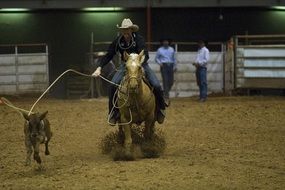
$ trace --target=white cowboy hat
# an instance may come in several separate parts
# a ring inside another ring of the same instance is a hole
[[[139,26],[132,23],[132,22],[129,18],[125,18],[125,20],[124,18],[121,24],[121,25],[120,27],[117,23],[117,28],[122,29],[127,29],[129,28],[133,30],[133,32],[137,32],[139,30]]]

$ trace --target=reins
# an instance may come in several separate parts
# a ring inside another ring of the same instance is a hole
[[[122,81],[119,88],[116,91],[114,95],[112,100],[113,106],[110,113],[108,117],[108,123],[111,124],[110,122],[110,118],[114,109],[119,109],[125,107],[128,102],[129,102],[130,94],[129,88],[125,88],[127,89],[127,92],[126,93],[120,90],[122,89],[119,89],[124,87],[124,83],[126,83],[128,84],[130,80],[134,78],[135,79],[139,82],[141,82],[139,81],[144,79],[142,78],[144,77],[138,77],[130,76],[132,77],[127,77],[124,79]],[[127,125],[132,123],[133,119],[131,108],[131,107],[128,108],[130,116],[130,121],[129,121],[125,123],[118,123],[118,125]],[[120,98],[124,101],[122,105],[118,106],[117,105],[119,98],[120,100],[119,92],[127,96],[125,100],[125,98]],[[146,103],[142,105],[147,105],[150,101],[153,96],[153,94],[151,94],[151,95]],[[135,98],[136,107],[137,107],[139,113],[139,104],[137,99]],[[145,85],[147,85],[146,83]],[[117,97],[116,95],[117,93]],[[118,98],[115,98],[116,97]]]

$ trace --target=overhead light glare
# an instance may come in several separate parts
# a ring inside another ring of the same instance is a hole
[[[119,11],[124,9],[121,7],[88,7],[86,8],[81,9],[84,11],[96,11],[94,12],[99,11]]]
[[[31,9],[23,8],[2,8],[1,7],[0,12],[23,12],[28,11]]]
[[[271,8],[278,10],[285,10],[285,6],[274,6]]]

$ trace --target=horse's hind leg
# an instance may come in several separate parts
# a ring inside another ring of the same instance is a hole
[[[154,132],[154,126],[155,122],[153,118],[152,120],[149,120],[145,121],[145,123],[144,136],[146,140],[150,140],[153,136]]]

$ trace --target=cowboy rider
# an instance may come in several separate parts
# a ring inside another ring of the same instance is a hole
[[[144,69],[146,77],[150,84],[153,88],[158,108],[157,115],[157,122],[161,124],[164,120],[165,116],[165,102],[163,96],[163,92],[159,81],[154,73],[149,66],[147,62],[149,58],[148,52],[146,48],[145,41],[143,37],[136,32],[140,29],[137,25],[133,24],[130,19],[127,18],[122,20],[121,26],[117,25],[117,27],[120,31],[120,35],[112,42],[108,49],[107,53],[101,60],[98,68],[93,72],[92,76],[98,77],[101,73],[101,69],[112,60],[118,51],[121,55],[123,63],[125,61],[124,56],[125,50],[128,54],[135,53],[139,54],[144,49],[145,59],[142,65]],[[119,109],[114,108],[112,113],[110,113],[114,106],[112,102],[114,96],[117,89],[115,85],[111,85],[109,93],[109,112],[110,116],[109,122],[111,125],[115,125],[119,118]],[[121,64],[112,79],[112,83],[113,82],[119,85],[122,80],[125,74],[125,64]]]

